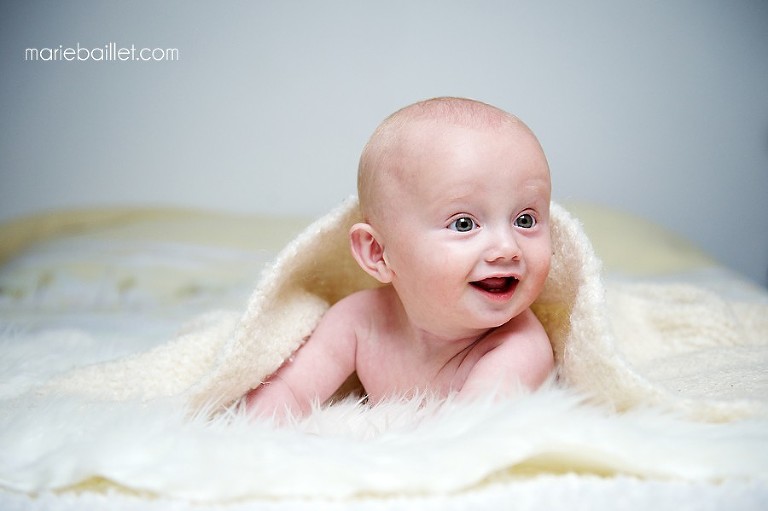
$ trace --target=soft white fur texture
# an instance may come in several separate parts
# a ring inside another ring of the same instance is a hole
[[[711,482],[768,481],[768,430],[762,420],[714,424],[691,422],[652,410],[640,410],[619,415],[589,404],[572,392],[549,385],[535,393],[510,400],[458,404],[450,400],[393,400],[371,408],[349,400],[316,411],[309,417],[281,427],[251,418],[238,406],[212,419],[205,413],[190,419],[177,401],[159,400],[148,403],[88,401],[75,398],[4,403],[0,481],[4,488],[30,493],[66,488],[97,476],[138,492],[197,502],[229,502],[250,498],[308,498],[412,497],[488,489],[490,482],[511,484],[531,476],[569,472],[607,476],[620,474],[654,479]]]
[[[566,486],[582,479],[596,491],[590,509],[616,509],[599,503],[600,495],[641,495],[639,478],[652,481],[678,496],[673,502],[699,508],[736,497],[736,504],[757,509],[768,500],[768,422],[766,418],[768,305],[736,302],[692,286],[627,283],[605,287],[599,262],[578,222],[559,206],[552,205],[553,263],[547,286],[534,308],[549,332],[558,364],[559,381],[513,400],[460,403],[430,399],[392,400],[370,408],[351,399],[317,409],[308,417],[283,427],[249,418],[236,400],[279,366],[301,344],[330,304],[360,287],[375,285],[350,258],[345,232],[360,217],[353,199],[316,222],[285,248],[264,275],[243,312],[210,312],[185,325],[177,336],[146,351],[123,356],[129,338],[112,344],[75,330],[3,333],[4,359],[0,395],[0,487],[15,493],[0,494],[0,504],[34,508],[36,501],[20,495],[42,495],[38,503],[97,503],[102,479],[127,492],[112,495],[121,505],[161,497],[180,506],[199,501],[213,507],[249,502],[277,508],[312,505],[295,499],[311,498],[353,508],[448,507],[470,502],[497,506],[501,494],[536,502],[529,491],[564,497],[558,509],[579,508]],[[50,491],[74,488],[90,496],[78,502],[70,491],[59,500]],[[610,477],[615,486],[598,483],[598,476]]]
[[[579,222],[561,207],[553,203],[551,214],[553,257],[547,284],[533,308],[548,332],[563,381],[620,410],[653,405],[681,412],[695,419],[717,421],[768,414],[768,305],[727,302],[704,290],[688,286],[652,285],[627,285],[612,288],[608,301],[600,264]],[[277,369],[310,334],[329,305],[356,290],[377,285],[351,258],[347,237],[349,226],[362,219],[355,199],[350,199],[308,227],[282,251],[271,268],[266,272],[239,318],[231,314],[211,314],[188,326],[177,339],[134,357],[76,371],[52,383],[49,389],[110,399],[147,399],[176,396],[187,401],[193,411],[205,406],[227,406]]]

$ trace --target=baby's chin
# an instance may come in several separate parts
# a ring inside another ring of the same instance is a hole
[[[470,325],[469,322],[466,326],[471,329],[482,332],[498,328],[508,323],[520,314],[516,310],[515,313],[500,314],[492,315],[486,315],[476,318]]]

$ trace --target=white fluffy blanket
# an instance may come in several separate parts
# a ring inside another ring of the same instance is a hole
[[[356,266],[347,249],[346,230],[360,215],[352,199],[313,224],[285,248],[264,275],[243,312],[211,312],[186,325],[176,338],[142,353],[69,371],[41,385],[16,386],[29,390],[4,397],[0,414],[0,487],[29,494],[71,488],[95,492],[105,485],[150,495],[217,503],[249,498],[355,498],[358,509],[368,499],[467,497],[467,491],[487,492],[490,499],[528,477],[566,473],[627,476],[717,484],[700,494],[712,499],[715,491],[741,496],[743,505],[758,505],[768,497],[768,305],[724,299],[694,286],[649,284],[603,285],[599,263],[579,223],[557,204],[552,209],[553,264],[546,288],[534,307],[552,339],[560,379],[529,395],[503,402],[391,401],[372,408],[349,399],[331,406],[318,407],[310,417],[282,428],[247,417],[236,401],[298,349],[329,305],[353,291],[376,284]]]
[[[607,297],[600,272],[600,264],[577,220],[555,204],[552,213],[553,264],[545,289],[534,308],[551,338],[562,381],[621,411],[636,406],[661,406],[700,420],[720,421],[766,414],[768,402],[768,308],[764,305],[728,303],[700,289],[684,286],[635,285],[614,286]],[[313,224],[284,249],[253,294],[243,314],[209,314],[188,325],[177,339],[139,356],[77,371],[50,384],[49,389],[78,394],[85,393],[118,400],[178,396],[188,402],[193,410],[231,404],[280,366],[305,340],[329,305],[354,291],[377,284],[359,268],[349,253],[347,238],[348,226],[360,220],[356,202],[352,199]]]

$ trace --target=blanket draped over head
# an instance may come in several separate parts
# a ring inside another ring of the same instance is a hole
[[[580,390],[592,399],[620,411],[638,407],[662,407],[698,421],[721,421],[765,415],[768,410],[768,305],[727,301],[704,290],[687,285],[626,283],[606,287],[601,277],[601,266],[579,222],[560,206],[552,204],[551,217],[553,259],[545,289],[532,307],[550,337],[561,384]],[[171,398],[183,400],[192,411],[221,409],[233,403],[275,371],[306,340],[328,307],[348,294],[379,284],[358,267],[351,255],[347,238],[350,225],[362,220],[356,199],[350,199],[318,220],[286,246],[265,272],[242,313],[211,312],[189,323],[170,341],[138,355],[73,370],[49,383],[46,390],[113,400]]]

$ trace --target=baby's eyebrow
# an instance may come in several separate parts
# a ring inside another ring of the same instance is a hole
[[[453,207],[458,210],[465,209],[473,209],[474,206],[476,206],[476,201],[472,193],[457,193],[449,196],[445,199],[444,203],[448,206]]]
[[[452,218],[458,215],[471,215],[475,210],[467,200],[456,199],[441,206],[439,209],[447,218]]]

